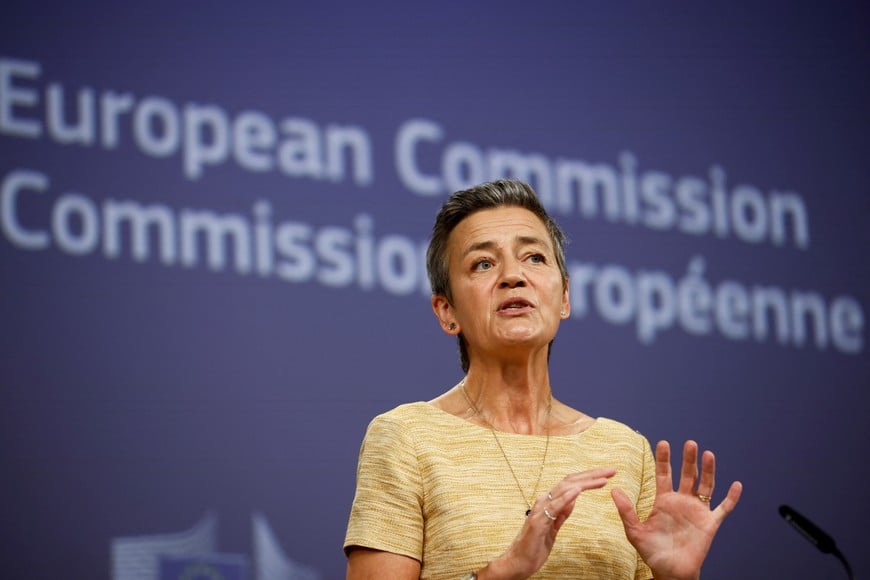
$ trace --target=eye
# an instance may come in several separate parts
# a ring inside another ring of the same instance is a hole
[[[484,271],[488,270],[493,267],[493,263],[489,259],[486,258],[478,260],[474,263],[473,270]]]
[[[541,264],[546,263],[546,259],[544,255],[539,253],[537,253],[529,256],[529,261],[536,264]]]

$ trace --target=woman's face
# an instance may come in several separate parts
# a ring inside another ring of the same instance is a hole
[[[568,290],[564,288],[551,239],[542,221],[530,211],[519,207],[503,207],[477,211],[461,221],[451,233],[447,244],[448,264],[453,301],[451,306],[444,297],[433,297],[433,309],[450,334],[462,332],[468,344],[470,357],[485,353],[497,354],[514,349],[546,347],[554,337],[561,319],[567,317],[570,311]],[[451,321],[458,326],[452,332],[448,329]]]

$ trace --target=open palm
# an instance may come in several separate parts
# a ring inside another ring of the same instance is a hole
[[[622,490],[613,489],[612,496],[623,522],[628,539],[652,570],[656,580],[699,578],[701,567],[719,527],[736,506],[742,492],[742,483],[733,482],[726,497],[716,508],[711,510],[709,500],[713,493],[715,481],[715,457],[711,451],[703,452],[700,481],[697,467],[698,447],[694,441],[687,441],[684,446],[679,488],[674,491],[670,459],[670,446],[665,440],[656,445],[656,495],[654,507],[646,521],[640,521],[629,498]]]

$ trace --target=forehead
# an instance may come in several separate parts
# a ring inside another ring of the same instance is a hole
[[[451,233],[448,244],[452,254],[457,251],[462,252],[470,246],[483,243],[492,243],[499,246],[511,244],[516,240],[524,238],[532,238],[539,239],[552,249],[552,243],[548,232],[542,220],[528,209],[510,206],[479,210],[468,216],[459,223]]]

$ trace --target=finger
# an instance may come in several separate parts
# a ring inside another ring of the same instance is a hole
[[[670,447],[667,441],[662,440],[657,443],[656,450],[656,493],[660,494],[669,492],[673,492],[673,487],[672,474],[670,460]]]
[[[572,512],[575,504],[576,497],[583,491],[580,487],[575,487],[558,494],[557,496],[553,496],[551,492],[545,492],[538,496],[532,508],[532,513],[528,519],[531,522],[540,522],[548,526],[554,525],[557,531]]]
[[[611,495],[620,517],[622,521],[627,533],[631,530],[641,525],[639,518],[630,499],[625,492],[618,488],[611,489]]]
[[[576,472],[568,475],[564,478],[564,481],[577,481],[590,478],[610,477],[616,473],[616,469],[611,467],[607,467],[605,468],[597,468],[580,472]]]
[[[743,489],[742,482],[736,481],[732,483],[726,496],[713,512],[720,524],[731,513],[732,513],[740,499]]]
[[[542,493],[537,497],[533,508],[541,508],[534,511],[542,511],[544,507],[550,507],[551,514],[555,510],[559,510],[575,499],[583,490],[579,487],[566,487],[561,483],[549,491]]]
[[[540,514],[555,525],[557,530],[571,513],[577,497],[584,491],[604,487],[610,478],[615,474],[616,470],[612,468],[603,468],[569,475],[553,489],[538,496],[532,510],[536,514]]]
[[[610,478],[616,473],[616,469],[612,468],[599,468],[596,469],[570,474],[548,492],[544,494],[551,501],[569,492],[573,492],[575,488],[579,488],[581,492],[587,489],[592,489],[600,487]]]
[[[703,452],[701,459],[701,474],[697,489],[697,495],[711,497],[715,487],[715,455],[709,450]]]
[[[678,491],[681,493],[694,494],[698,477],[697,454],[698,450],[697,443],[691,440],[687,440],[684,445],[680,479]]]
[[[563,508],[559,513],[556,520],[553,523],[554,528],[558,533],[558,531],[571,514],[576,504],[576,498],[569,502]]]
[[[607,484],[610,476],[605,477],[586,478],[577,481],[561,484],[549,492],[542,493],[536,500],[536,504],[547,505],[551,505],[559,509],[564,505],[575,500],[578,495],[584,491],[601,488]]]

